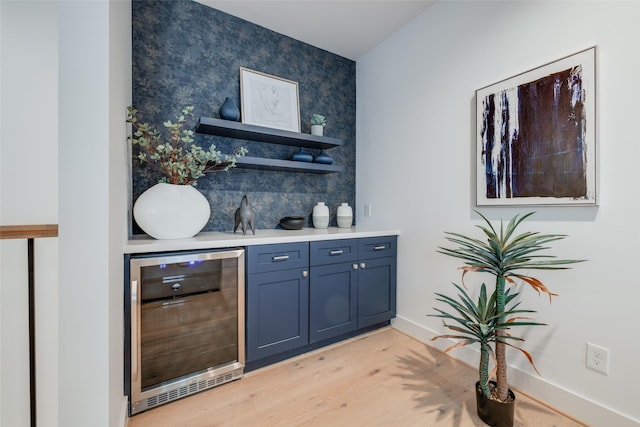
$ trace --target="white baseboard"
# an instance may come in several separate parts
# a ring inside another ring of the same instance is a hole
[[[535,399],[550,405],[554,408],[589,425],[598,426],[635,427],[640,426],[640,420],[633,419],[601,404],[555,384],[549,382],[540,377],[532,375],[509,366],[508,371],[510,384],[519,391]],[[452,341],[443,340],[431,341],[438,333],[403,317],[398,315],[392,322],[392,327],[436,349],[443,350],[450,345]],[[479,352],[467,347],[456,349],[455,354],[448,353],[452,357],[471,366],[477,366],[479,358]]]
[[[129,418],[128,415],[128,398],[127,396],[123,396],[121,403],[121,408],[119,420],[118,427],[127,427]]]

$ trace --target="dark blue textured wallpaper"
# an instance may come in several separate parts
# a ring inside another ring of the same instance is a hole
[[[314,112],[326,116],[325,135],[342,139],[343,145],[326,151],[334,158],[334,164],[343,166],[343,172],[323,175],[303,173],[264,171],[238,168],[225,172],[209,174],[199,179],[197,187],[209,200],[213,214],[204,231],[229,231],[233,229],[233,214],[245,193],[257,213],[257,228],[276,228],[280,219],[285,216],[310,216],[315,203],[322,200],[330,206],[333,226],[337,208],[342,202],[355,203],[355,121],[356,101],[355,62],[189,0],[169,1],[134,0],[132,4],[133,82],[133,104],[139,111],[139,119],[162,128],[162,122],[172,118],[185,106],[193,104],[196,120],[201,116],[218,117],[218,109],[228,95],[240,106],[240,85],[239,68],[243,67],[298,82],[302,132],[309,133],[309,119]],[[242,145],[248,148],[248,156],[288,159],[298,148],[196,134],[196,144],[207,147],[212,143],[225,154]],[[133,202],[145,190],[155,184],[160,176],[151,174],[133,158]],[[134,226],[134,234],[141,231]],[[315,155],[320,151],[310,150]]]

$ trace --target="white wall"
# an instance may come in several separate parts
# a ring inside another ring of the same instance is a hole
[[[1,203],[1,225],[60,223],[60,238],[36,240],[36,285],[38,426],[123,426],[126,418],[123,392],[123,358],[122,247],[127,235],[127,173],[125,108],[131,100],[130,1],[55,2],[49,1],[4,1],[0,2],[2,49]],[[0,344],[0,426],[15,427],[29,425],[27,308],[26,287],[26,242],[1,241]]]
[[[427,317],[435,304],[434,292],[451,292],[451,282],[460,280],[460,262],[436,253],[437,246],[447,244],[443,231],[475,233],[474,194],[475,90],[591,46],[597,45],[598,133],[600,186],[600,207],[540,207],[525,228],[550,233],[567,233],[570,237],[554,245],[554,253],[561,258],[582,258],[590,260],[568,271],[539,273],[539,277],[559,295],[550,306],[547,299],[527,290],[527,303],[539,312],[536,318],[551,325],[526,331],[526,348],[532,352],[543,377],[537,377],[520,354],[512,353],[510,383],[593,425],[637,425],[640,421],[640,374],[636,362],[640,347],[640,327],[635,319],[640,292],[636,269],[640,228],[637,216],[640,206],[636,185],[640,180],[636,159],[640,156],[636,127],[640,87],[636,84],[640,55],[635,42],[640,39],[640,2],[483,2],[441,1],[361,59],[357,63],[357,224],[400,228],[398,279],[398,320],[394,325],[425,340],[443,331],[438,319]],[[588,341],[610,349],[610,371],[608,377],[585,368],[585,348]],[[482,208],[491,219],[507,218],[530,209]],[[475,365],[478,354],[456,350],[451,354]],[[363,218],[363,204],[372,203],[373,217]]]
[[[109,352],[109,411],[110,415],[109,426],[125,427],[127,419],[127,399],[124,395],[124,382],[123,378],[124,366],[124,344],[123,335],[124,331],[123,282],[124,277],[123,246],[128,239],[128,225],[131,198],[129,194],[130,159],[126,144],[127,130],[125,123],[126,107],[132,104],[131,0],[109,1],[109,129],[109,273]]]
[[[57,137],[58,123],[58,85],[57,6],[55,2],[43,1],[2,1],[0,5],[1,25],[1,68],[0,225],[58,224],[58,141]],[[29,424],[29,368],[26,240],[1,240],[0,248],[0,426],[20,426]],[[35,248],[36,349],[38,420],[40,426],[57,425],[57,392],[58,238],[36,239]]]
[[[122,248],[126,239],[127,175],[125,110],[130,100],[131,79],[130,28],[130,1],[60,2],[60,78],[59,82],[60,168],[60,261],[59,420],[59,426],[115,426],[124,423],[123,374],[123,267]]]

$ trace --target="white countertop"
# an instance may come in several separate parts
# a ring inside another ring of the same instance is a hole
[[[357,226],[349,228],[330,227],[326,229],[304,228],[300,230],[286,230],[282,229],[256,230],[255,236],[250,230],[244,237],[241,231],[235,232],[202,232],[192,238],[168,240],[156,240],[145,235],[128,241],[124,248],[125,254],[186,250],[209,249],[256,245],[313,241],[386,236],[400,234],[399,230],[366,229]]]

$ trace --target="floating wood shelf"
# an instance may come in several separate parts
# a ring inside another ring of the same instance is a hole
[[[330,173],[341,172],[342,168],[339,166],[316,163],[285,160],[245,156],[237,160],[237,168],[243,168],[265,170],[283,171],[290,172],[301,172],[321,174],[326,174]]]
[[[308,134],[245,124],[237,122],[205,117],[201,117],[196,126],[197,133],[275,144],[314,149],[325,149],[337,147],[342,145],[342,140],[335,138]],[[247,169],[270,170],[292,172],[324,174],[333,173],[343,171],[340,166],[322,164],[318,163],[304,162],[245,156],[237,160],[237,167]]]
[[[322,149],[332,148],[342,145],[342,141],[340,139],[323,136],[319,136],[308,134],[245,124],[237,122],[206,117],[201,117],[196,126],[196,132],[206,134],[267,143],[309,148]]]

